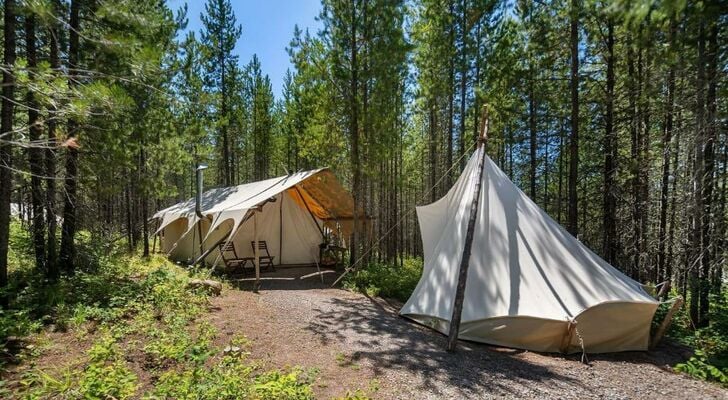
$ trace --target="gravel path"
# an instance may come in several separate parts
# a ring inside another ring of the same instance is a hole
[[[669,371],[667,365],[685,356],[684,350],[665,345],[650,353],[637,352],[590,356],[590,365],[581,364],[579,356],[550,355],[462,342],[454,355],[444,351],[445,337],[397,315],[397,305],[342,290],[329,288],[316,277],[299,278],[311,269],[283,269],[264,282],[260,294],[252,294],[250,280],[238,281],[238,288],[224,291],[223,295],[213,300],[215,310],[207,318],[221,331],[220,344],[242,332],[253,341],[253,357],[270,366],[282,367],[296,365],[318,369],[315,390],[322,399],[340,396],[350,389],[377,387],[371,393],[375,398],[388,399],[496,398],[629,399],[659,398],[664,399],[728,399],[728,390]],[[331,273],[325,281],[333,281]]]

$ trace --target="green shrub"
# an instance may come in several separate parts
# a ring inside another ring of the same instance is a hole
[[[675,370],[686,373],[694,377],[704,380],[709,380],[718,382],[724,385],[728,385],[728,369],[721,369],[709,363],[708,359],[704,352],[700,350],[696,350],[694,356],[684,363],[680,363],[675,366]]]
[[[180,370],[170,370],[161,375],[153,391],[144,396],[148,399],[163,398],[188,399],[242,399],[271,400],[275,399],[302,400],[312,399],[311,379],[298,368],[287,371],[273,370],[256,375],[259,369],[257,365],[246,360],[246,353],[237,346],[240,342],[233,341],[227,351],[213,367],[206,368],[202,365],[191,366]]]
[[[78,382],[78,390],[83,398],[107,398],[124,399],[131,398],[137,390],[137,377],[127,365],[120,347],[111,336],[104,336],[95,343],[88,352],[90,361],[82,373]]]
[[[347,288],[365,293],[371,296],[378,296],[394,298],[401,301],[406,301],[414,290],[421,276],[423,267],[421,259],[414,258],[410,258],[403,261],[402,266],[377,263],[373,263],[356,270],[348,275],[345,280],[344,285]]]
[[[255,382],[252,388],[253,394],[252,398],[263,400],[305,400],[314,398],[310,382],[300,379],[302,370],[297,368],[287,372],[279,371],[273,371],[267,372],[255,378]]]
[[[695,354],[685,362],[675,365],[676,370],[703,380],[708,380],[718,382],[724,385],[728,385],[728,338],[728,291],[724,289],[721,293],[722,297],[713,296],[710,303],[709,326],[695,329],[690,319],[687,307],[682,307],[675,315],[667,335],[683,344],[695,349]],[[661,322],[668,306],[662,304],[654,320],[656,324]],[[677,292],[672,294],[677,297]]]

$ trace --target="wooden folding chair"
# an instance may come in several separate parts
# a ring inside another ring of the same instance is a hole
[[[253,268],[255,267],[254,262],[254,257],[239,257],[234,246],[234,243],[231,241],[227,243],[220,243],[219,248],[221,253],[221,257],[226,266],[227,271],[232,272],[238,269],[240,269],[244,275],[246,271],[245,265],[249,262]],[[231,258],[230,253],[233,253]]]
[[[260,268],[261,270],[266,269],[272,269],[275,273],[275,267],[273,262],[274,260],[274,256],[271,256],[268,250],[267,241],[258,241],[258,248]],[[251,241],[251,246],[253,251],[255,255],[255,241]]]

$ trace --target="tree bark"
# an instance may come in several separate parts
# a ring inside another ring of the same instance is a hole
[[[667,230],[667,212],[668,206],[670,178],[671,174],[670,168],[671,154],[671,145],[673,129],[673,117],[675,82],[675,65],[671,64],[669,68],[667,79],[667,98],[665,114],[665,121],[662,140],[662,149],[663,153],[662,168],[662,174],[660,198],[660,204],[658,236],[658,250],[657,259],[658,281],[666,281],[667,288],[665,293],[669,293],[669,289],[671,285],[671,274],[668,274],[666,265],[670,262],[666,260]],[[670,31],[669,35],[670,51],[674,51],[676,25],[674,21],[671,21]]]
[[[698,29],[698,43],[696,103],[695,117],[696,121],[696,128],[693,149],[693,205],[690,235],[691,256],[688,264],[689,272],[690,300],[689,312],[692,323],[696,326],[700,326],[702,322],[700,311],[701,268],[704,255],[703,228],[704,217],[703,186],[704,182],[703,175],[705,171],[704,155],[705,117],[705,31],[704,22],[701,18]]]
[[[45,250],[45,231],[44,204],[42,184],[42,178],[44,171],[42,160],[42,150],[38,147],[42,131],[39,119],[38,103],[31,85],[26,94],[29,134],[31,145],[28,149],[28,157],[31,176],[31,201],[33,213],[32,226],[32,232],[36,265],[37,270],[46,271],[45,261],[46,257]],[[37,69],[36,46],[36,29],[35,16],[31,14],[25,17],[26,53],[29,81],[32,82],[36,79]]]
[[[614,128],[614,100],[615,78],[615,65],[614,46],[615,42],[614,29],[614,23],[610,15],[607,22],[606,65],[606,101],[604,151],[605,155],[604,162],[604,218],[603,222],[604,228],[603,254],[606,261],[613,265],[616,261],[617,242],[616,221],[617,193],[616,181],[617,163],[617,140]]]
[[[141,194],[140,196],[142,216],[142,222],[143,228],[142,232],[143,252],[143,257],[149,257],[150,253],[149,244],[149,226],[148,222],[149,218],[148,211],[148,194],[146,190],[146,182],[142,182]],[[146,164],[146,154],[143,142],[140,151],[140,166],[139,166],[141,173],[142,179],[146,180],[147,175]]]
[[[49,117],[47,122],[48,130],[48,147],[45,153],[45,173],[48,178],[46,181],[46,212],[48,227],[47,233],[46,260],[47,276],[49,280],[56,281],[60,275],[59,267],[58,269],[56,234],[57,227],[56,206],[56,156],[55,149],[57,145],[57,119],[56,110],[52,103],[48,109]],[[50,66],[54,74],[60,74],[59,44],[58,42],[60,34],[57,23],[54,23],[49,30],[49,58]],[[60,8],[58,0],[54,0],[52,4],[54,12],[58,12]]]
[[[66,161],[66,173],[64,181],[65,201],[64,200],[63,220],[59,261],[62,269],[71,274],[74,272],[76,252],[74,239],[76,231],[77,185],[78,173],[78,148],[73,142],[77,136],[79,124],[72,116],[67,122],[68,134],[68,141],[71,145],[67,146]],[[80,20],[79,16],[82,0],[72,0],[70,8],[69,31],[68,72],[70,76],[68,84],[72,90],[77,85],[75,76],[78,72],[79,54],[79,36]]]
[[[15,81],[12,70],[16,56],[16,36],[15,32],[16,18],[15,10],[16,4],[14,0],[4,0],[4,51],[3,62],[6,67],[3,71],[2,101],[0,115],[0,292],[0,305],[7,308],[8,298],[4,291],[8,283],[7,262],[9,238],[10,206],[12,189],[12,174],[11,170],[12,160],[11,145],[5,141],[12,140]]]
[[[529,159],[530,163],[529,177],[530,183],[529,197],[536,203],[536,181],[537,159],[537,139],[536,116],[536,106],[533,88],[533,75],[531,72],[528,85],[529,119],[529,149],[530,155]]]
[[[466,146],[466,135],[465,131],[466,127],[466,104],[467,86],[468,74],[467,51],[467,0],[462,0],[461,21],[460,20],[461,30],[461,54],[460,77],[460,110],[459,149],[459,155],[462,156],[465,154]],[[461,163],[464,163],[464,158],[463,156]],[[452,184],[452,179],[450,184]]]
[[[567,229],[573,235],[578,237],[578,196],[577,191],[579,156],[579,57],[578,51],[579,39],[579,0],[571,0],[570,23],[571,65],[571,77],[570,81],[571,91],[571,133],[569,147],[568,204]]]
[[[350,109],[350,137],[351,143],[352,185],[354,204],[353,233],[350,249],[350,256],[352,265],[356,262],[360,235],[361,223],[359,219],[359,211],[361,199],[361,179],[359,147],[359,135],[358,106],[357,98],[358,92],[358,80],[357,45],[357,6],[359,2],[356,0],[352,0],[350,23],[350,63],[351,67],[349,103]]]
[[[429,166],[430,174],[429,172],[430,201],[435,202],[438,197],[438,192],[435,186],[437,182],[437,112],[435,106],[435,99],[430,99],[429,112]]]
[[[704,209],[702,215],[702,245],[700,297],[700,316],[699,327],[707,327],[709,323],[710,293],[710,281],[713,258],[713,205],[715,154],[715,144],[717,136],[717,106],[716,102],[717,84],[717,63],[718,53],[717,41],[718,29],[717,22],[711,21],[709,37],[708,37],[706,82],[707,84],[705,126],[703,131],[705,135],[704,150],[704,167],[702,175],[703,182],[702,189],[703,205]]]

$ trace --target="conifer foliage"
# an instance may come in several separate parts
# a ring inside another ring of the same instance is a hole
[[[686,2],[444,0],[322,0],[316,31],[291,26],[290,65],[281,93],[274,93],[263,58],[240,59],[235,46],[256,36],[238,23],[231,0],[206,0],[199,32],[188,30],[188,10],[153,0],[6,0],[3,4],[3,75],[0,144],[0,287],[7,284],[8,231],[11,203],[18,204],[32,236],[37,267],[51,281],[85,267],[75,242],[82,231],[150,253],[154,247],[152,212],[194,194],[194,165],[210,164],[210,185],[229,186],[309,168],[329,166],[349,188],[357,204],[353,238],[347,238],[352,263],[398,265],[423,254],[413,207],[439,199],[450,188],[474,146],[483,107],[488,107],[491,120],[488,153],[517,185],[562,225],[615,266],[640,282],[663,283],[686,298],[693,325],[707,327],[724,290],[728,228],[728,127],[726,123],[726,14],[720,1]]]

